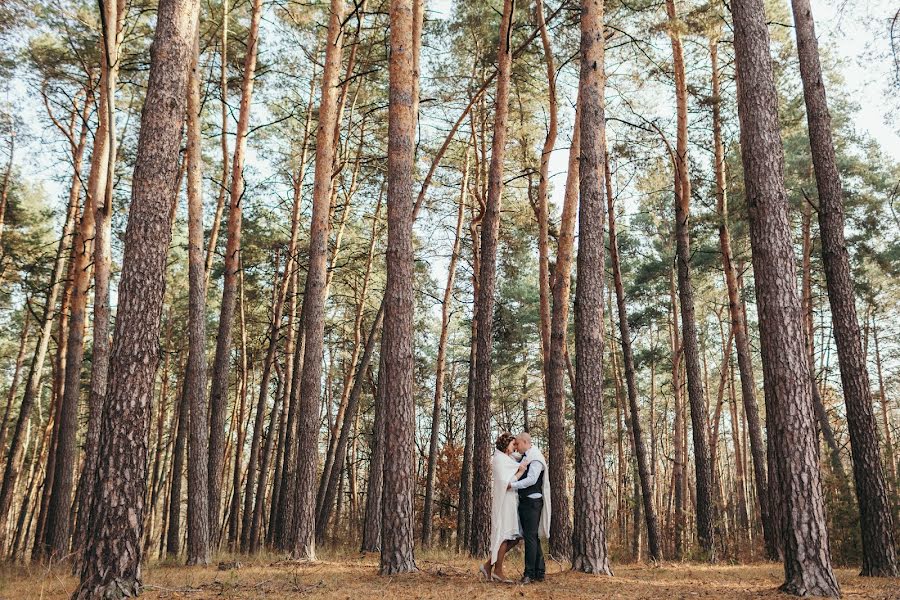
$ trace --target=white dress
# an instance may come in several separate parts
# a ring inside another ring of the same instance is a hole
[[[492,485],[493,493],[492,497],[491,542],[491,564],[496,563],[499,549],[504,541],[522,538],[518,512],[518,495],[516,491],[507,489],[509,483],[514,480],[519,464],[513,458],[496,449],[492,459]]]

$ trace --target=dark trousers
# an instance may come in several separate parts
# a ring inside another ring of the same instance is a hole
[[[543,507],[543,498],[533,499],[520,496],[518,510],[524,542],[525,563],[524,576],[536,580],[543,580],[545,576],[545,564],[538,533],[540,520]]]

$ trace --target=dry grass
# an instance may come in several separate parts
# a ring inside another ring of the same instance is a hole
[[[782,576],[780,565],[760,564],[737,566],[712,566],[689,563],[665,563],[658,567],[630,564],[614,565],[614,577],[590,576],[563,570],[561,565],[549,563],[546,583],[527,586],[483,583],[476,578],[477,563],[451,554],[425,553],[418,557],[419,574],[384,578],[377,576],[377,555],[324,552],[317,563],[302,563],[280,560],[276,557],[238,558],[242,563],[238,569],[220,570],[216,567],[190,568],[168,563],[151,564],[144,572],[145,599],[258,599],[275,600],[283,598],[380,599],[415,598],[443,600],[501,599],[510,598],[570,599],[606,598],[668,600],[679,598],[789,598],[776,591]],[[66,599],[75,587],[76,580],[63,569],[8,565],[0,568],[0,599]],[[856,570],[841,569],[837,572],[845,599],[900,600],[900,585],[896,580],[859,578]],[[520,573],[522,558],[519,552],[510,557],[507,574]]]

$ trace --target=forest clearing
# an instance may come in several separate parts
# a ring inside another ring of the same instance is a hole
[[[697,563],[666,563],[660,566],[628,564],[617,565],[612,577],[602,579],[562,569],[560,565],[550,566],[546,584],[528,587],[514,584],[492,584],[478,579],[474,562],[454,554],[428,551],[419,560],[419,572],[385,578],[377,576],[378,556],[342,551],[328,554],[315,563],[300,563],[268,557],[226,557],[226,562],[242,561],[237,569],[220,570],[215,566],[191,569],[171,562],[150,565],[145,575],[145,590],[141,597],[151,599],[261,599],[314,598],[350,600],[364,598],[441,600],[506,599],[522,598],[571,600],[605,598],[628,600],[687,600],[698,598],[745,600],[769,600],[790,598],[777,590],[782,574],[778,564],[712,565]],[[46,571],[35,565],[12,574],[7,566],[0,573],[0,598],[13,600],[17,598],[67,599],[76,587],[77,579],[57,568]],[[860,577],[855,569],[837,569],[837,575],[842,587],[843,599],[896,600],[900,595],[894,579]],[[521,563],[520,555],[513,558],[517,569]]]
[[[0,599],[245,598],[779,598],[900,598],[900,7],[893,0],[0,0]]]

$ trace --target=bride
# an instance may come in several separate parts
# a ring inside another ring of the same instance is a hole
[[[518,495],[516,491],[508,489],[508,484],[518,479],[527,469],[528,461],[517,462],[512,456],[517,447],[516,438],[510,433],[504,432],[497,439],[495,444],[496,450],[492,458],[493,495],[491,520],[490,557],[480,568],[481,573],[486,579],[506,583],[513,583],[504,576],[503,563],[507,551],[516,546],[522,537],[518,513]]]

